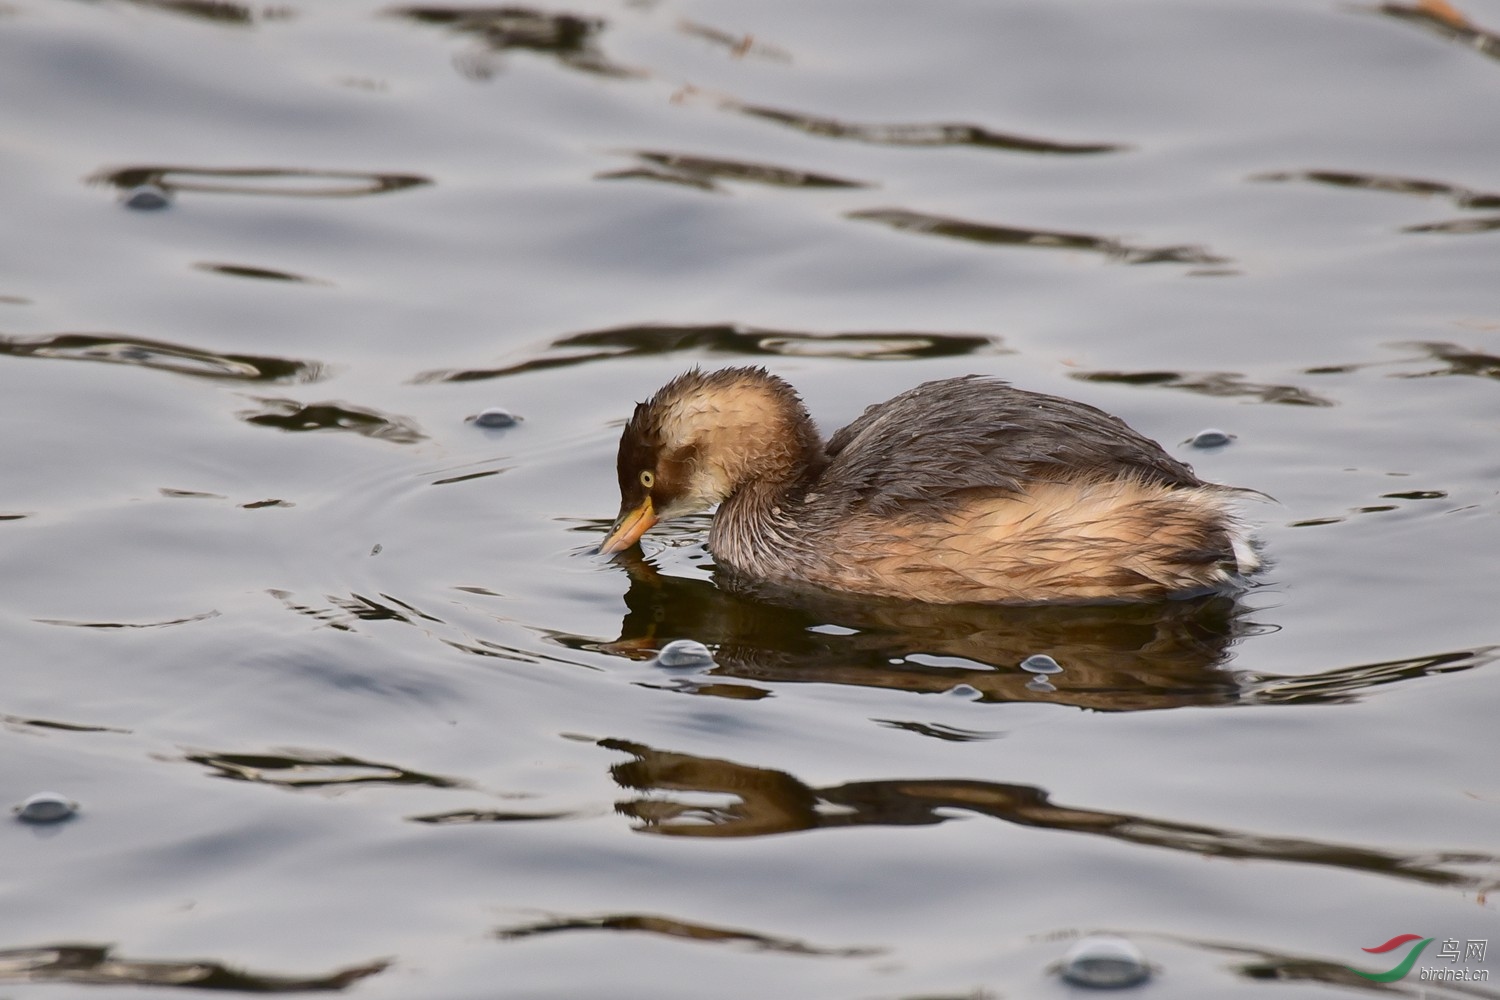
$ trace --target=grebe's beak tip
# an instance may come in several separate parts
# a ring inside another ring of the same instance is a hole
[[[640,505],[633,509],[622,511],[599,549],[599,555],[610,555],[624,550],[636,543],[643,534],[658,521],[649,495]]]

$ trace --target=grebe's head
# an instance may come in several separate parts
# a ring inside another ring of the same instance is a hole
[[[794,388],[761,368],[731,368],[709,373],[694,369],[670,381],[648,401],[637,405],[621,436],[617,462],[621,499],[620,514],[600,550],[603,555],[626,549],[658,521],[704,511],[725,500],[750,483],[763,479],[779,483],[798,477],[821,452],[821,441]]]

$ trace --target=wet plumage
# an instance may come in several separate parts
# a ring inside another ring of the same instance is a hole
[[[714,372],[689,371],[637,406],[621,437],[618,461],[622,513],[600,551],[625,549],[655,522],[719,506],[707,544],[718,564],[741,579],[783,587],[808,587],[942,603],[1022,603],[1151,600],[1224,587],[1259,565],[1234,517],[1232,489],[1208,483],[1115,417],[1083,403],[1015,388],[998,379],[974,376],[929,382],[875,405],[824,443],[794,389],[760,368],[733,368]]]

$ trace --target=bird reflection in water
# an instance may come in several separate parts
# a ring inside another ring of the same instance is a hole
[[[559,641],[645,660],[670,639],[689,636],[713,647],[718,666],[699,677],[722,681],[838,683],[919,693],[940,693],[968,684],[986,702],[1049,701],[1098,710],[1132,710],[1232,703],[1241,690],[1234,674],[1222,669],[1236,640],[1263,628],[1246,620],[1246,610],[1230,595],[1132,605],[1018,607],[928,604],[827,594],[781,595],[721,576],[714,581],[664,575],[636,550],[615,557],[631,578],[619,638],[608,642],[559,635]],[[676,688],[702,694],[757,697],[758,687],[677,678]],[[1064,669],[1048,678],[1054,690],[1033,684],[1033,676],[1018,667],[1029,655],[1051,655]]]
[[[616,804],[616,811],[637,821],[640,832],[671,836],[730,838],[760,836],[825,828],[934,825],[950,819],[954,811],[991,817],[1022,826],[1104,836],[1118,841],[1215,857],[1308,864],[1380,874],[1429,885],[1475,889],[1494,885],[1500,873],[1500,857],[1469,852],[1429,851],[1407,855],[1333,842],[1271,835],[1053,803],[1045,789],[1029,785],[967,779],[895,779],[853,782],[816,789],[787,772],[725,760],[659,750],[627,740],[603,739],[598,746],[630,755],[630,759],[611,766],[611,777],[620,787],[647,794]],[[705,804],[705,796],[719,796],[721,804]]]

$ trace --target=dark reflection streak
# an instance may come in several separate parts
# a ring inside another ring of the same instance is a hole
[[[1188,373],[1169,371],[1120,372],[1115,371],[1075,372],[1070,376],[1080,381],[1141,386],[1158,386],[1185,390],[1208,396],[1228,398],[1251,397],[1267,403],[1324,407],[1336,405],[1333,400],[1309,392],[1296,386],[1248,382],[1238,373],[1226,372]]]
[[[420,786],[448,789],[468,788],[468,784],[460,780],[411,770],[390,764],[367,761],[348,756],[310,752],[286,752],[279,754],[240,754],[206,752],[186,755],[185,760],[208,767],[213,777],[257,783],[292,789],[338,787],[373,784],[399,786]]]
[[[757,183],[771,186],[797,188],[862,188],[871,186],[866,182],[851,180],[834,176],[767,164],[690,155],[649,151],[635,151],[628,154],[677,174],[711,183],[713,179]]]
[[[241,971],[214,961],[133,960],[113,956],[111,946],[70,943],[0,950],[0,982],[27,983],[55,982],[105,986],[114,985],[155,986],[251,993],[340,992],[360,980],[385,970],[391,963],[384,959],[339,970],[321,977],[298,977]]]
[[[201,262],[194,265],[196,269],[228,276],[293,283],[316,284],[320,283],[313,279],[292,273],[272,269],[242,265]]]
[[[433,480],[430,485],[448,485],[497,475],[503,473],[506,469],[494,469]]]
[[[1385,2],[1367,10],[1419,26],[1489,57],[1500,59],[1500,34],[1479,27],[1471,22],[1445,0],[1422,0],[1416,3]]]
[[[1375,367],[1388,367],[1436,360],[1444,364],[1442,368],[1413,372],[1393,372],[1390,377],[1405,378],[1422,378],[1444,376],[1465,376],[1491,378],[1500,378],[1500,355],[1489,354],[1447,342],[1418,341],[1387,344],[1382,346],[1393,349],[1419,351],[1419,357],[1320,366],[1304,370],[1304,374],[1347,374]]]
[[[723,193],[724,189],[706,177],[672,170],[646,167],[638,167],[611,171],[600,172],[593,175],[594,180],[648,180],[681,185],[712,193]]]
[[[530,812],[483,810],[457,810],[449,812],[406,817],[409,821],[432,825],[465,825],[479,823],[500,823],[566,819],[573,818],[576,814],[568,811]]]
[[[597,745],[631,755],[632,760],[611,766],[611,777],[623,788],[647,792],[650,796],[617,803],[616,811],[639,821],[638,832],[670,836],[724,838],[758,836],[826,828],[935,825],[947,821],[952,810],[987,816],[1022,826],[1107,837],[1114,840],[1211,857],[1304,864],[1376,874],[1429,885],[1482,890],[1500,885],[1500,858],[1471,852],[1428,852],[1406,855],[1323,841],[1262,835],[1121,813],[1052,804],[1046,790],[1033,786],[964,779],[903,779],[857,782],[814,789],[788,773],[724,760],[663,751],[627,740],[603,739]],[[723,795],[734,801],[719,807],[690,804],[662,796],[681,793]],[[1464,871],[1475,866],[1489,869],[1481,874]]]
[[[1411,225],[1402,228],[1401,232],[1414,233],[1437,233],[1461,235],[1492,232],[1500,228],[1500,216],[1489,216],[1481,218],[1471,218]]]
[[[616,78],[640,78],[649,74],[613,63],[598,46],[596,39],[607,23],[603,19],[564,13],[555,13],[521,6],[455,7],[436,5],[414,5],[387,9],[385,15],[446,28],[454,33],[475,39],[485,50],[495,52],[518,50],[553,56],[564,66],[593,74]],[[494,72],[487,65],[471,66],[469,74],[483,79]]]
[[[767,356],[813,356],[868,360],[896,360],[1008,353],[998,337],[967,334],[911,332],[857,332],[826,334],[773,330],[728,323],[700,325],[646,325],[618,327],[569,335],[553,340],[543,350],[554,356],[533,357],[518,363],[490,369],[436,370],[417,374],[414,383],[474,381],[627,357],[706,352],[730,355]]]
[[[1274,172],[1252,176],[1253,181],[1276,182],[1304,181],[1339,187],[1430,197],[1440,196],[1450,198],[1457,207],[1483,209],[1500,208],[1500,194],[1482,192],[1441,182],[1387,175],[1315,170],[1304,171]]]
[[[253,24],[256,18],[252,10],[245,6],[225,0],[128,0],[137,6],[164,11],[213,23],[237,26],[247,26]]]
[[[1098,253],[1111,260],[1132,264],[1172,263],[1185,264],[1227,264],[1231,259],[1215,255],[1198,246],[1134,247],[1113,239],[1083,234],[1003,226],[929,214],[896,208],[853,211],[846,214],[846,218],[882,223],[895,229],[945,237],[984,244],[1084,251]]]
[[[1494,645],[1333,669],[1310,675],[1290,676],[1242,674],[1246,702],[1257,704],[1329,704],[1353,701],[1372,688],[1411,679],[1466,670],[1500,661],[1500,647]]]
[[[15,727],[85,733],[106,733],[129,734],[132,730],[106,726],[68,723],[59,721],[0,714],[0,723]]]
[[[313,382],[323,377],[326,370],[322,364],[272,357],[235,354],[220,354],[181,345],[118,334],[59,333],[32,337],[0,335],[0,356],[51,358],[128,365],[208,378],[271,382]]]
[[[1412,378],[1457,375],[1482,377],[1494,379],[1500,378],[1500,355],[1489,354],[1465,348],[1456,344],[1441,342],[1412,342],[1392,346],[1414,348],[1424,352],[1427,356],[1444,364],[1444,368],[1430,371],[1402,374],[1397,377]]]
[[[891,728],[903,730],[951,742],[971,742],[998,739],[1007,734],[997,731],[988,731],[970,730],[948,725],[884,719],[873,719],[877,724]]]
[[[1125,151],[1128,146],[1106,143],[1072,143],[1038,139],[996,132],[975,125],[943,123],[893,124],[861,124],[730,101],[722,102],[725,108],[818,136],[892,146],[944,146],[963,145],[1025,153],[1065,155],[1089,155]]]
[[[865,182],[849,180],[829,175],[763,164],[680,154],[641,151],[634,154],[639,158],[668,168],[723,178],[778,186],[828,188],[855,188],[870,186]]]
[[[95,622],[72,620],[41,618],[33,619],[36,623],[62,626],[109,630],[162,628],[208,620],[219,617],[220,613],[216,609],[183,618],[154,622],[136,623],[114,622]]]
[[[717,927],[663,916],[646,914],[613,914],[599,917],[565,918],[497,930],[494,935],[502,940],[515,940],[567,931],[609,930],[614,931],[645,932],[672,938],[705,942],[746,944],[756,949],[787,954],[822,957],[867,957],[886,953],[886,948],[820,948],[792,939],[775,937],[749,931]]]
[[[1149,937],[1232,956],[1243,962],[1234,969],[1239,975],[1255,981],[1310,982],[1362,990],[1384,996],[1396,995],[1427,998],[1450,996],[1479,997],[1495,1000],[1500,994],[1454,982],[1419,981],[1412,987],[1400,982],[1376,983],[1357,975],[1344,963],[1216,941],[1188,938],[1170,934],[1132,931],[1132,936]]]
[[[260,410],[242,411],[236,415],[247,423],[270,427],[289,432],[322,431],[349,431],[365,437],[397,444],[414,444],[426,438],[414,422],[406,418],[336,402],[302,404],[295,400],[280,398],[263,398],[257,401],[264,407]]]

